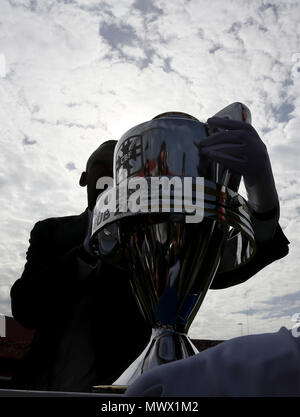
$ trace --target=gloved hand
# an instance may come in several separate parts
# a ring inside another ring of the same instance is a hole
[[[262,239],[267,239],[277,225],[279,214],[279,203],[271,166],[266,146],[262,141],[253,126],[248,123],[232,120],[214,117],[207,120],[208,126],[212,128],[226,129],[210,136],[199,145],[199,151],[203,154],[229,168],[243,176],[245,187],[247,192],[248,204],[254,215],[263,220],[272,221],[270,224],[270,229]]]

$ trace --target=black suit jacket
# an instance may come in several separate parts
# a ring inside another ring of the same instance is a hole
[[[145,322],[138,308],[130,287],[128,274],[103,263],[82,280],[78,266],[78,254],[82,247],[88,224],[88,215],[86,210],[82,215],[47,219],[36,224],[31,232],[26,264],[22,276],[13,285],[11,291],[12,312],[15,319],[25,327],[37,330],[30,350],[19,373],[15,378],[14,386],[18,388],[35,389],[56,389],[52,382],[52,372],[58,344],[75,309],[84,297],[91,297],[90,316],[93,323],[94,348],[96,353],[96,383],[101,384],[112,383],[141,352],[149,340],[152,331]]]

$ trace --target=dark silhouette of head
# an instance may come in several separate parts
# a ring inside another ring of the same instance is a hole
[[[91,211],[94,207],[98,196],[104,190],[96,189],[97,180],[102,177],[106,176],[113,177],[113,161],[114,149],[118,141],[113,140],[109,140],[101,144],[91,155],[88,160],[86,165],[86,169],[81,175],[79,182],[80,186],[84,187],[87,186],[87,191],[88,207]]]

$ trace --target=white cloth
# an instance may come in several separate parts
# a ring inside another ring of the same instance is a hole
[[[283,327],[278,332],[240,337],[229,340],[199,353],[192,357],[156,367],[146,372],[126,390],[125,396],[133,397],[138,396],[151,397],[155,396],[166,397],[222,397],[227,396],[234,397],[283,396],[300,396],[300,337],[294,337],[290,331]]]

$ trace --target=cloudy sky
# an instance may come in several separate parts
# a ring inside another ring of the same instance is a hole
[[[118,139],[130,127],[150,119],[161,112],[173,110],[187,112],[204,121],[223,107],[235,101],[245,102],[252,111],[253,124],[268,147],[281,204],[281,225],[290,242],[290,255],[266,268],[246,283],[226,290],[210,291],[191,328],[190,335],[197,338],[225,339],[243,334],[275,331],[282,326],[292,327],[291,315],[300,311],[300,190],[300,140],[299,136],[300,126],[300,1],[229,0],[225,2],[220,0],[120,0],[116,1],[76,0],[0,0],[0,212],[0,313],[11,315],[9,293],[11,285],[22,274],[30,231],[35,222],[44,218],[82,213],[86,206],[85,190],[78,186],[78,180],[89,154],[106,139]]]

